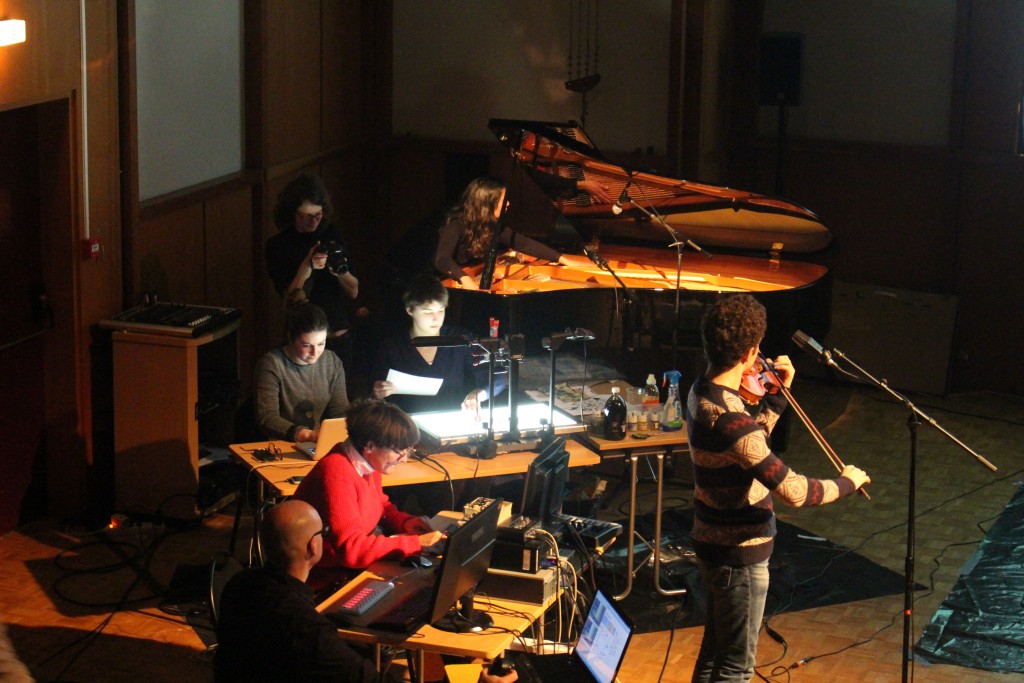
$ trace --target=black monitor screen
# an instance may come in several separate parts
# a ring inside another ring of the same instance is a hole
[[[519,514],[540,522],[545,527],[550,526],[552,519],[561,509],[563,493],[567,480],[569,465],[569,454],[565,447],[565,438],[558,437],[535,457],[527,471]]]
[[[491,626],[491,620],[484,612],[473,612],[472,601],[475,588],[486,575],[489,568],[502,499],[496,499],[449,535],[437,574],[434,590],[431,623],[438,629],[461,632],[482,630]],[[453,607],[462,600],[462,610],[453,611]]]

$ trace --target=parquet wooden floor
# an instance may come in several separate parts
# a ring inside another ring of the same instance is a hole
[[[232,517],[229,511],[214,515],[195,528],[161,538],[150,557],[139,555],[138,539],[126,536],[115,552],[87,531],[38,522],[0,537],[0,611],[18,651],[41,680],[92,682],[201,682],[213,680],[202,629],[192,628],[183,616],[162,610],[157,594],[168,587],[176,568],[206,564],[214,552],[227,546]],[[941,398],[915,397],[921,407],[946,429],[1000,467],[993,474],[930,426],[921,426],[917,462],[915,579],[924,585],[934,580],[934,590],[916,593],[913,641],[917,638],[987,530],[1016,490],[1024,464],[1024,401],[987,394]],[[817,509],[779,508],[780,517],[902,574],[906,555],[909,446],[905,409],[872,393],[818,383],[797,384],[797,398],[845,461],[861,466],[872,475],[871,500],[849,500]],[[786,649],[762,633],[759,650],[760,674],[774,681],[901,681],[902,594],[775,616],[770,626],[786,640]],[[624,683],[657,681],[668,653],[663,682],[688,681],[703,629],[680,629],[670,636],[668,631],[636,636],[619,677]],[[916,662],[912,680],[933,683],[1000,683],[1021,680],[1021,676]],[[799,425],[794,426],[784,458],[797,472],[829,477],[831,467]],[[807,665],[772,676],[773,669],[812,657]],[[677,476],[688,475],[684,461]],[[604,466],[611,475],[619,468]]]

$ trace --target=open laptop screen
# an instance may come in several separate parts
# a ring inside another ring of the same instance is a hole
[[[601,591],[596,594],[575,649],[575,654],[590,672],[598,683],[612,683],[622,662],[632,634],[632,628]]]

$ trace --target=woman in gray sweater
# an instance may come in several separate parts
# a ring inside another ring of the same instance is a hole
[[[318,440],[320,420],[343,416],[348,406],[345,372],[342,362],[334,352],[326,349],[329,323],[321,308],[309,303],[301,303],[291,307],[287,315],[285,344],[266,353],[257,361],[254,380],[254,403],[256,420],[260,430],[269,438],[298,442]]]

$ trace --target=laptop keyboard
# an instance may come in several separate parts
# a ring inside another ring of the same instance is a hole
[[[410,633],[414,631],[427,621],[429,611],[431,607],[433,592],[433,585],[427,585],[402,597],[377,618],[368,624],[369,628],[389,631]]]

